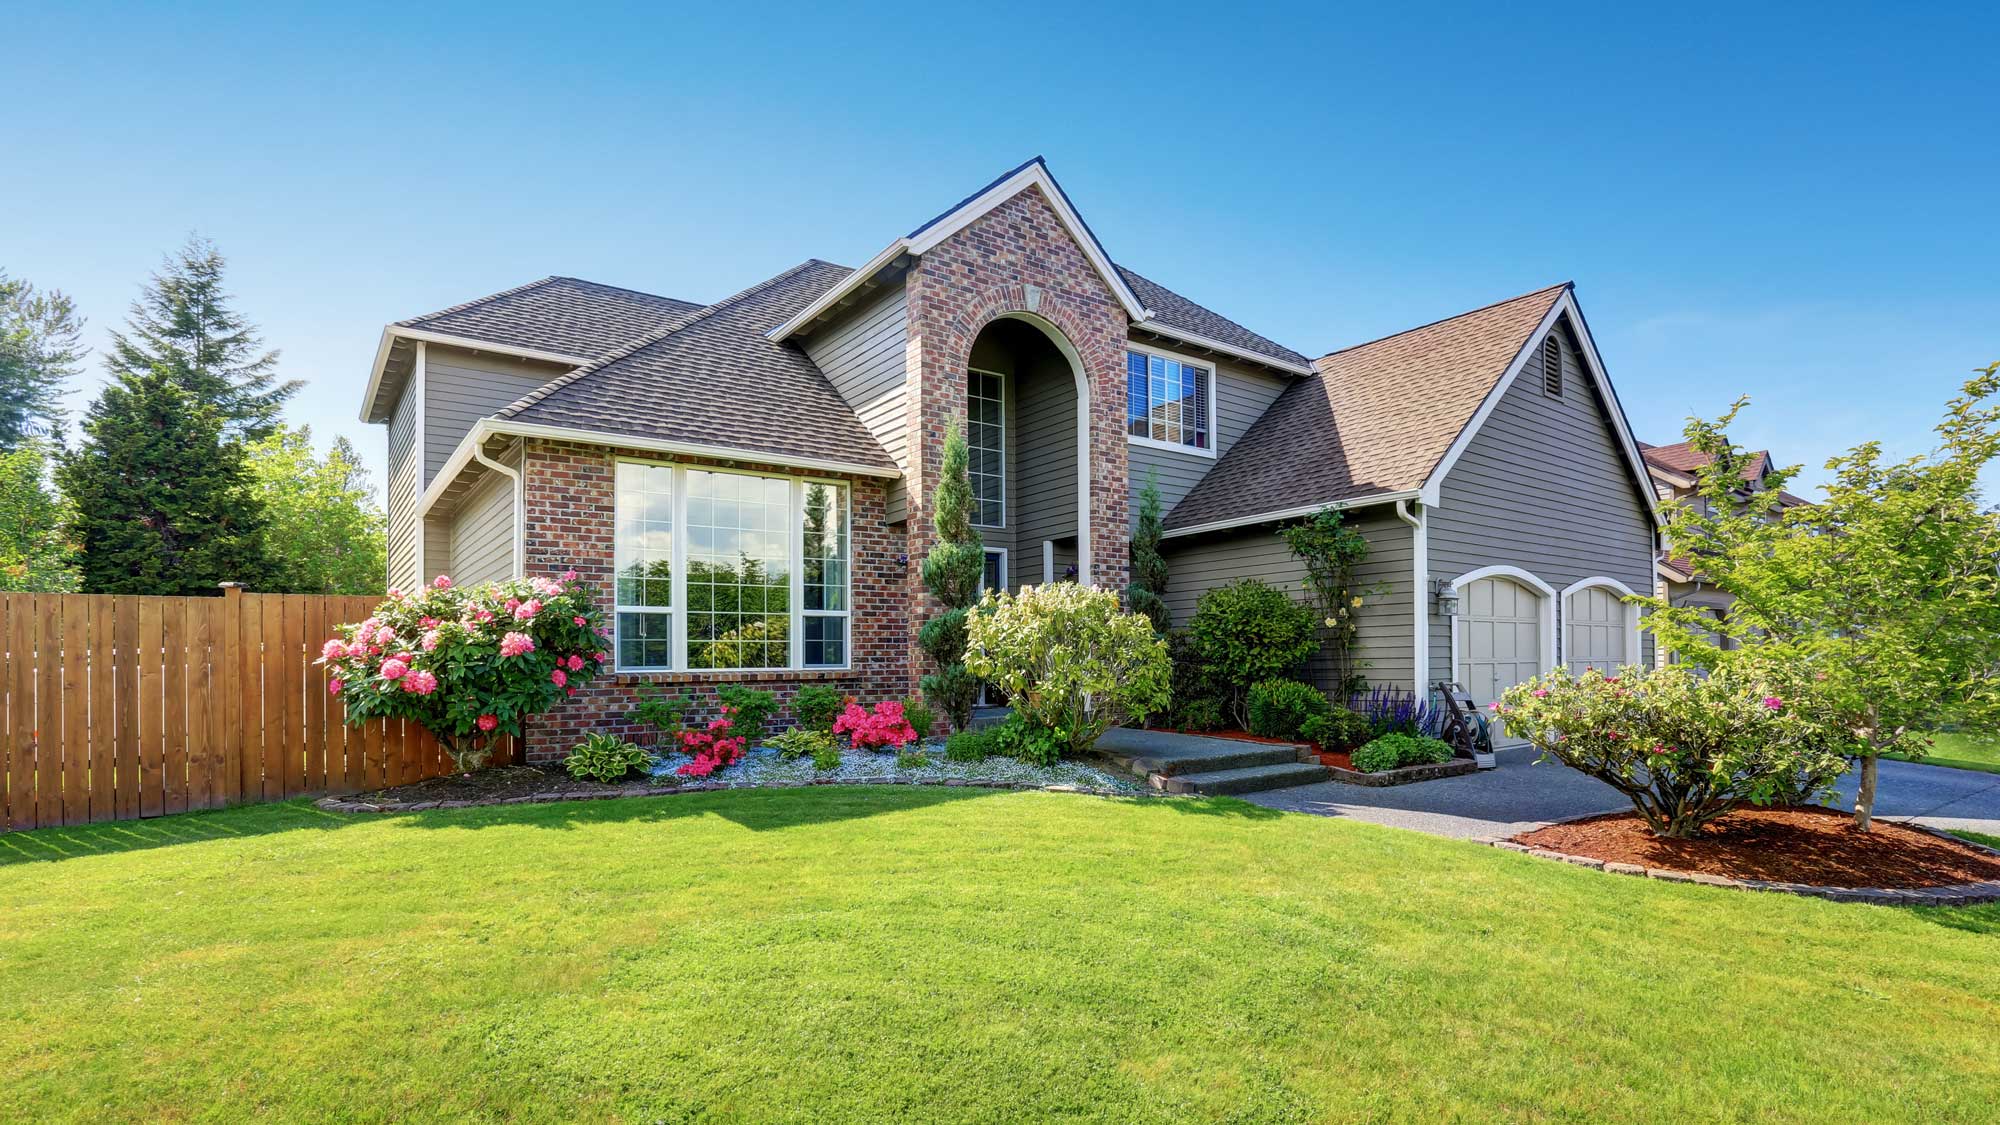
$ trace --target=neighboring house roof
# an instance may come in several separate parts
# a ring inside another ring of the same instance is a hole
[[[568,277],[554,276],[426,315],[396,322],[398,326],[589,359],[594,358],[661,327],[664,322],[689,317],[704,307],[695,303]]]
[[[1313,364],[1317,376],[1293,383],[1187,496],[1175,506],[1165,522],[1170,532],[1267,517],[1383,494],[1414,494],[1426,485],[1535,333],[1571,288],[1563,283],[1324,356]]]
[[[1711,457],[1696,450],[1687,441],[1657,447],[1641,442],[1638,447],[1649,467],[1662,470],[1684,481],[1686,486],[1694,485],[1699,469],[1712,461]],[[1763,450],[1750,454],[1741,473],[1742,479],[1753,484],[1762,480],[1773,467],[1771,451]],[[1781,489],[1779,495],[1781,503],[1787,507],[1810,504],[1810,501]]]
[[[852,271],[815,258],[687,317],[679,317],[535,391],[493,416],[503,422],[602,435],[613,442],[620,436],[708,450],[774,456],[792,464],[815,463],[863,468],[894,475],[899,469],[820,370],[797,346],[770,341],[766,334]]]
[[[1116,267],[1129,286],[1153,314],[1153,319],[1136,327],[1143,329],[1163,326],[1231,345],[1243,351],[1302,367],[1311,366],[1308,358],[1182,296],[1124,266]]]

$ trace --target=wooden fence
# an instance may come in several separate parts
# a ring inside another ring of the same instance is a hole
[[[337,696],[329,696],[317,650],[338,624],[365,619],[380,602],[380,597],[242,593],[232,588],[219,598],[0,593],[0,690],[6,694],[0,740],[0,831],[138,818],[309,795],[363,791],[438,776],[452,767],[434,737],[415,723],[390,720],[349,727]]]

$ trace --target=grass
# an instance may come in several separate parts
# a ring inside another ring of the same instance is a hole
[[[1934,743],[1929,752],[1920,760],[1927,764],[2000,774],[2000,736],[1990,733],[1941,733],[1932,734]]]
[[[1154,803],[979,790],[831,788],[442,811],[393,818],[335,817],[300,803],[0,837],[0,1080],[13,1120],[1021,1120],[1989,1120],[2000,1091],[2000,909],[1898,910],[1622,878],[1398,830],[1273,812],[1230,800]]]

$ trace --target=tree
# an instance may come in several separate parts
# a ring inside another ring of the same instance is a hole
[[[265,513],[267,553],[271,567],[269,586],[272,591],[326,594],[366,594],[380,591],[386,569],[385,515],[375,504],[375,494],[350,442],[338,437],[323,460],[313,455],[310,427],[295,429],[280,424],[267,436],[246,445],[252,493]]]
[[[1927,730],[1950,721],[1989,725],[2000,716],[2000,516],[1981,508],[1977,476],[2000,452],[2000,409],[1990,404],[2000,385],[2000,363],[1965,384],[1936,430],[1940,443],[1931,454],[1885,463],[1878,442],[1867,442],[1825,463],[1833,478],[1821,503],[1784,507],[1778,495],[1796,469],[1774,471],[1758,491],[1742,487],[1747,455],[1728,441],[1724,431],[1748,402],[1741,399],[1718,421],[1691,420],[1685,431],[1694,448],[1712,459],[1699,473],[1701,500],[1669,509],[1668,535],[1703,578],[1735,596],[1729,614],[1719,622],[1696,609],[1647,598],[1647,625],[1666,649],[1702,667],[1784,667],[1813,676],[1840,720],[1828,725],[1862,767],[1854,824],[1865,832],[1871,823],[1878,757],[1885,752],[1922,754]]]
[[[0,449],[13,449],[39,431],[53,431],[66,417],[60,401],[65,381],[79,372],[83,350],[80,343],[83,321],[76,315],[72,299],[59,291],[41,292],[27,282],[10,279],[0,270]]]
[[[66,529],[81,551],[82,584],[85,592],[139,594],[214,594],[220,581],[233,580],[261,587],[267,579],[263,517],[239,443],[223,440],[220,413],[185,390],[164,366],[140,376],[120,375],[89,408],[83,425],[84,445],[62,459],[56,478],[72,510]]]
[[[30,439],[13,449],[0,453],[0,592],[77,592],[79,581],[73,550],[61,530],[65,515],[62,499],[47,485],[48,470],[53,451],[52,445],[43,439]]]
[[[127,333],[112,333],[113,345],[105,365],[115,375],[142,376],[159,366],[197,400],[215,407],[231,436],[263,437],[277,422],[280,408],[303,384],[301,380],[277,381],[274,370],[280,354],[275,350],[264,350],[254,327],[231,308],[231,297],[223,288],[225,261],[211,241],[193,235],[179,250],[166,256],[162,269],[154,273],[129,311]]]
[[[1164,636],[1171,631],[1171,614],[1163,599],[1168,580],[1168,568],[1160,549],[1164,531],[1161,509],[1162,503],[1155,472],[1149,469],[1145,483],[1140,493],[1138,519],[1129,545],[1131,581],[1126,589],[1126,604],[1131,611],[1142,614],[1151,621],[1156,632]]]
[[[973,495],[969,478],[969,449],[961,428],[954,422],[947,433],[942,453],[940,477],[933,505],[933,524],[937,540],[922,563],[920,573],[930,593],[945,607],[923,624],[918,635],[919,644],[936,664],[936,671],[922,677],[920,687],[933,704],[948,716],[956,730],[968,728],[979,683],[964,665],[968,616],[978,596],[978,587],[984,573],[984,541],[970,523]]]

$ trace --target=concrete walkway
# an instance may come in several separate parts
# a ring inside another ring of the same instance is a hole
[[[1381,789],[1327,782],[1241,795],[1242,799],[1272,808],[1326,816],[1340,816],[1452,837],[1510,836],[1561,819],[1630,808],[1629,802],[1615,790],[1570,768],[1551,763],[1536,764],[1534,751],[1519,749],[1499,752],[1499,769],[1466,776]],[[1968,829],[2000,837],[2000,775],[1885,760],[1880,763],[1876,815],[1886,818],[1911,819],[1937,828]],[[1839,805],[1851,808],[1856,782],[1852,773],[1841,782]]]

